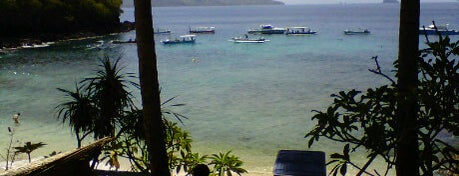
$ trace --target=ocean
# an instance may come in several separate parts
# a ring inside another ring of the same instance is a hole
[[[375,67],[372,57],[377,56],[384,72],[392,76],[393,63],[397,57],[398,47],[399,4],[335,4],[327,5],[245,6],[215,7],[162,7],[153,9],[155,28],[172,30],[172,35],[155,35],[160,84],[162,91],[162,101],[176,96],[172,103],[185,103],[184,107],[170,107],[175,111],[190,118],[184,121],[183,128],[191,133],[193,140],[193,150],[206,155],[231,150],[245,162],[244,167],[250,171],[270,174],[278,150],[284,149],[315,150],[325,151],[328,155],[342,150],[342,144],[324,140],[308,149],[304,135],[317,123],[310,118],[315,114],[311,110],[323,110],[333,102],[330,95],[339,91],[355,89],[361,90],[390,83],[386,80],[367,71]],[[15,128],[14,138],[16,147],[27,141],[47,143],[45,147],[33,152],[32,157],[47,155],[54,151],[67,151],[76,147],[75,137],[68,126],[56,118],[56,106],[66,100],[65,96],[55,88],[74,89],[75,83],[94,74],[100,59],[106,56],[114,59],[120,58],[125,72],[138,73],[136,44],[113,44],[109,41],[135,39],[135,31],[76,41],[58,42],[48,47],[15,50],[0,56],[0,154],[4,155],[9,142],[8,127]],[[262,24],[270,24],[277,27],[306,26],[318,31],[317,35],[303,36],[267,35],[263,37],[271,41],[261,44],[238,44],[228,41],[233,37],[237,37]],[[449,24],[450,29],[459,29],[459,3],[421,3],[421,25],[429,26],[434,19],[437,24]],[[216,34],[198,35],[196,44],[165,46],[159,40],[186,34],[189,28],[199,26],[216,26]],[[348,36],[343,34],[344,29],[356,29],[361,27],[370,29],[371,34]],[[120,21],[134,21],[134,8],[125,8]],[[17,112],[21,113],[21,124],[16,126],[10,117]],[[425,48],[424,37],[420,36],[420,48]],[[355,156],[357,161],[366,157],[362,154]],[[134,95],[140,99],[138,90],[132,89]]]

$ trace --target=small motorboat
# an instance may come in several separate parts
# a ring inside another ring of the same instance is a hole
[[[449,30],[448,28],[448,24],[444,25],[434,25],[432,24],[427,27],[423,27],[419,28],[419,34],[422,35],[436,35],[440,34],[441,35],[459,35],[459,31],[453,30]]]
[[[258,29],[253,29],[248,31],[249,34],[284,34],[286,30],[287,29],[283,28],[274,27],[271,25],[260,25],[260,28]]]
[[[179,38],[171,39],[161,40],[160,42],[164,44],[174,44],[191,43],[195,43],[196,39],[196,35],[181,35],[183,36],[179,36]]]
[[[156,29],[155,31],[154,29],[154,34],[171,34],[171,31],[170,30],[160,29]]]
[[[269,41],[262,37],[255,39],[251,39],[247,36],[249,35],[245,35],[244,37],[234,37],[229,41],[233,41],[235,43],[263,43],[267,41]]]
[[[190,26],[189,31],[189,33],[192,34],[214,34],[215,32],[215,27],[201,27],[191,28]]]
[[[316,31],[312,31],[310,28],[306,27],[288,27],[286,30],[285,34],[288,35],[306,35],[315,34],[318,32]]]
[[[344,34],[348,35],[352,35],[365,34],[370,34],[370,31],[367,29],[359,28],[361,29],[355,30],[344,30]]]
[[[136,40],[134,40],[130,39],[125,41],[119,40],[115,40],[111,41],[111,43],[116,44],[132,43],[136,43]]]

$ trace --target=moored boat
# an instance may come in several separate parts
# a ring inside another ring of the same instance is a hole
[[[285,34],[288,35],[306,35],[315,34],[318,32],[316,31],[312,31],[310,28],[306,27],[289,27],[285,29],[287,30],[286,31]]]
[[[164,44],[174,44],[191,43],[195,43],[196,39],[196,35],[183,35],[178,38],[172,39],[161,40],[160,42]]]
[[[111,43],[116,44],[131,43],[136,43],[136,40],[134,40],[130,39],[125,41],[119,40],[115,40],[111,41]]]
[[[250,39],[246,34],[244,37],[233,37],[231,41],[233,41],[235,43],[265,43],[263,42],[269,41],[262,37],[254,39]]]
[[[155,31],[154,29],[154,34],[171,34],[171,31],[170,30],[162,29],[156,29]]]
[[[367,29],[361,29],[363,28],[356,30],[344,30],[344,34],[348,35],[352,35],[365,34],[370,34],[370,31]]]
[[[258,29],[253,29],[248,31],[249,34],[284,34],[286,30],[287,29],[283,28],[274,27],[271,25],[260,25],[260,28]]]
[[[215,27],[201,27],[191,28],[190,26],[189,31],[189,33],[192,34],[207,34],[205,33],[211,34],[215,33]]]
[[[419,28],[419,34],[422,35],[439,35],[437,34],[444,35],[459,35],[459,31],[453,30],[449,30],[448,28],[448,24],[444,25],[430,25],[427,27],[423,27]]]

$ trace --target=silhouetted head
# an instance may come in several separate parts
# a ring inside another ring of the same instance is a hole
[[[195,176],[209,176],[210,172],[210,171],[207,165],[203,164],[199,164],[197,165],[193,168],[192,175]]]

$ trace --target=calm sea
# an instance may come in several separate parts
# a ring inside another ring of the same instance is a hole
[[[185,107],[174,107],[173,110],[187,116],[183,128],[189,131],[194,139],[193,149],[206,155],[231,150],[245,161],[246,167],[251,171],[270,173],[277,151],[281,149],[294,149],[307,150],[306,141],[303,137],[314,125],[311,110],[324,110],[332,101],[329,95],[341,90],[360,89],[387,84],[386,80],[369,72],[368,69],[375,67],[372,56],[378,56],[384,72],[391,74],[392,64],[397,57],[399,4],[338,4],[334,5],[200,7],[170,7],[153,9],[155,27],[172,30],[172,37],[186,34],[189,27],[206,26],[216,26],[216,34],[197,35],[197,44],[165,46],[158,42],[169,35],[156,35],[160,83],[163,100],[177,96],[173,103],[186,103]],[[47,48],[21,49],[0,56],[0,154],[4,152],[9,139],[6,127],[14,127],[18,146],[27,141],[48,143],[46,147],[31,153],[33,157],[46,155],[54,151],[66,151],[77,146],[69,127],[56,119],[56,106],[67,99],[56,88],[74,89],[74,83],[93,74],[99,59],[107,55],[113,58],[121,58],[125,71],[137,73],[137,59],[136,46],[132,44],[114,45],[109,41],[135,39],[135,32],[119,34],[79,41],[60,42]],[[263,44],[237,44],[227,41],[233,37],[241,36],[252,28],[256,28],[261,24],[271,24],[278,27],[297,26],[306,26],[318,31],[318,35],[300,36],[271,35],[263,37],[271,41]],[[450,28],[459,30],[459,3],[434,3],[421,5],[421,25],[429,25],[433,19],[438,24],[449,23]],[[341,145],[325,141],[314,146],[311,150],[322,150],[329,153],[341,151]],[[347,36],[342,33],[346,29],[356,29],[361,27],[368,28],[372,35]],[[120,19],[132,21],[134,9],[127,8]],[[11,119],[12,114],[21,112],[21,125],[15,125]],[[133,90],[134,94],[138,95],[138,90]],[[364,156],[357,156],[358,161]]]

